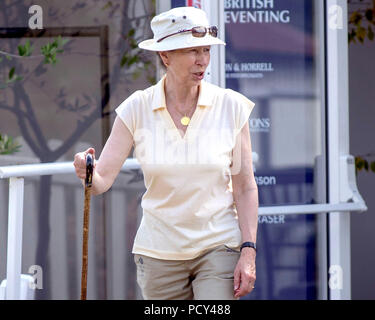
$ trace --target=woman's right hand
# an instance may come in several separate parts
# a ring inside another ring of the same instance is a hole
[[[90,147],[86,151],[77,153],[75,155],[73,164],[75,168],[76,176],[80,179],[86,179],[86,157],[88,153],[92,154],[94,162],[93,169],[94,171],[96,166],[95,153],[95,149]]]

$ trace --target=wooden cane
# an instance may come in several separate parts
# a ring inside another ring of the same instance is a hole
[[[81,285],[81,300],[86,300],[87,294],[87,280],[88,258],[88,249],[89,227],[89,219],[90,205],[91,193],[93,170],[93,157],[89,152],[86,157],[86,172],[85,187],[84,191],[85,195],[84,204],[84,210],[83,229],[82,252],[82,262]]]

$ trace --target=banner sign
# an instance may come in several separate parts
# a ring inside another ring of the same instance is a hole
[[[319,123],[322,110],[319,93],[319,79],[317,79],[317,54],[314,15],[318,14],[312,0],[223,0],[225,11],[224,16],[225,22],[226,60],[225,64],[226,86],[243,94],[256,103],[249,121],[253,153],[254,172],[258,188],[260,206],[292,205],[311,204],[317,202],[314,185],[316,172],[315,161],[322,151],[320,140],[324,124]],[[258,242],[261,248],[257,256],[257,277],[256,290],[245,299],[317,299],[316,278],[316,215],[285,216],[280,214],[272,216],[259,216]],[[200,1],[180,1],[174,0],[171,6],[200,5]]]

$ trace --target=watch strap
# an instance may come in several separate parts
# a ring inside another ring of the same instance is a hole
[[[246,242],[242,243],[242,244],[240,248],[240,250],[241,252],[243,248],[248,247],[252,248],[256,251],[257,251],[256,244],[257,243],[251,242]]]

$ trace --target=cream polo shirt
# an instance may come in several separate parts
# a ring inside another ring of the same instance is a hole
[[[144,90],[135,92],[116,108],[116,112],[131,132],[134,140],[134,153],[142,168],[146,190],[142,198],[143,216],[134,241],[133,253],[141,254],[160,259],[176,260],[193,259],[206,250],[222,244],[232,247],[238,247],[242,241],[231,186],[231,173],[232,153],[237,135],[248,120],[254,104],[244,96],[230,89],[223,89],[201,80],[198,103],[184,136],[176,127],[166,107],[163,77],[157,84]]]

